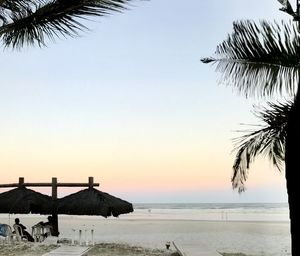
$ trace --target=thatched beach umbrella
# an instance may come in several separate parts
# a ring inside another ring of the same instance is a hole
[[[50,214],[52,211],[52,197],[48,196],[27,188],[23,186],[4,192],[0,194],[0,213],[29,214],[27,213]]]
[[[67,196],[58,200],[57,214],[80,215],[100,215],[104,217],[112,216],[116,217],[122,214],[133,212],[133,208],[132,204],[119,198],[113,196],[109,194],[98,190],[93,188],[88,188]]]

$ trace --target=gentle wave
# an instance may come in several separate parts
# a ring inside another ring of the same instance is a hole
[[[206,203],[184,204],[178,204],[180,203],[172,204],[168,203],[166,204],[134,204],[134,213],[127,215],[123,215],[122,218],[139,219],[160,219],[203,220],[239,221],[289,221],[289,209],[287,203],[214,203]]]

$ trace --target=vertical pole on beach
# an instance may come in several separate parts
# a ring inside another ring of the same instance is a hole
[[[94,229],[91,229],[92,245],[94,246],[95,245],[94,238]]]
[[[52,212],[53,224],[53,231],[55,236],[58,236],[59,233],[58,228],[58,224],[57,207],[57,179],[56,177],[52,177],[52,192],[53,208]]]
[[[82,234],[82,230],[80,228],[79,233],[79,245],[82,245],[82,240],[81,242]]]
[[[87,231],[89,230],[85,229],[85,245],[88,246],[88,242]]]
[[[75,243],[75,231],[77,230],[73,229],[72,228],[73,233],[72,238],[72,240],[71,244],[74,245]]]

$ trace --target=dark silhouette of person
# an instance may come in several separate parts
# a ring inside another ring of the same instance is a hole
[[[45,233],[44,236],[47,237],[48,235],[55,236],[54,232],[53,223],[54,225],[53,218],[52,216],[49,216],[47,217],[48,221],[46,222],[40,222],[39,224],[43,226],[44,227],[48,228],[50,232],[50,234]]]
[[[32,236],[26,231],[26,227],[20,223],[20,222],[19,218],[16,218],[15,220],[15,224],[19,226],[17,226],[19,233],[19,234],[23,234],[22,238],[27,238],[28,241],[33,242],[34,242],[34,240]]]

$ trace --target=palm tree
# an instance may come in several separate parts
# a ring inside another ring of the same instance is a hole
[[[233,23],[233,33],[223,42],[217,46],[216,57],[212,57],[201,59],[205,63],[215,63],[217,71],[221,72],[223,81],[236,87],[238,91],[248,96],[254,95],[259,97],[268,96],[288,95],[292,97],[293,104],[288,114],[287,120],[285,150],[284,156],[285,162],[285,172],[290,212],[292,247],[292,255],[296,256],[300,255],[300,246],[296,244],[300,242],[300,217],[300,211],[298,205],[299,192],[298,185],[299,153],[296,149],[300,144],[300,126],[299,122],[300,110],[300,94],[298,89],[300,80],[300,37],[297,26],[291,22],[280,22],[282,23],[262,21],[258,24],[253,21],[246,20]],[[236,178],[232,181],[243,181],[243,179]]]
[[[80,18],[85,19],[90,16],[102,16],[107,15],[112,12],[121,11],[126,9],[126,5],[132,0],[0,0],[0,39],[6,47],[19,48],[23,47],[25,45],[33,45],[44,46],[46,43],[46,39],[53,40],[58,37],[77,36],[79,31],[87,28],[80,22]]]
[[[236,155],[233,167],[232,185],[234,189],[238,189],[239,193],[245,191],[245,185],[248,175],[248,170],[250,169],[250,165],[258,155],[262,155],[267,156],[278,170],[282,171],[283,167],[286,138],[287,120],[288,114],[292,106],[291,100],[284,103],[273,103],[269,102],[267,103],[268,107],[258,108],[260,107],[255,107],[255,115],[262,121],[263,125],[252,125],[257,129],[253,130],[240,130],[244,135],[234,139]]]

